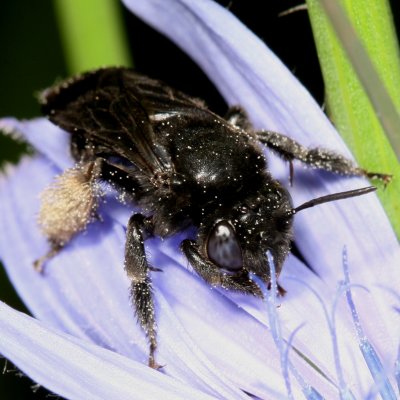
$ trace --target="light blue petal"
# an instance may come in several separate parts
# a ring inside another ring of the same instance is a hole
[[[139,363],[83,340],[60,332],[21,313],[13,310],[0,301],[0,353],[11,361],[32,379],[62,397],[70,399],[106,399],[110,400],[159,399],[211,399],[215,398],[177,380],[155,371]]]

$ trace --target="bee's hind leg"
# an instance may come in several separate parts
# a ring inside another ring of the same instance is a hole
[[[102,159],[98,158],[96,160],[78,164],[74,167],[66,170],[53,181],[41,194],[41,205],[38,217],[38,223],[42,232],[47,238],[50,245],[50,250],[43,256],[34,261],[34,268],[39,272],[43,272],[46,262],[58,254],[62,249],[78,233],[84,230],[90,222],[95,219],[100,193],[98,182],[100,176],[103,163]]]
[[[44,266],[48,260],[52,259],[54,257],[62,250],[63,246],[55,243],[50,245],[52,246],[51,247],[49,251],[44,255],[37,259],[33,262],[34,269],[39,273],[43,273],[44,271]]]

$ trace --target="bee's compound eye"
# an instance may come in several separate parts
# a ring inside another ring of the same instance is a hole
[[[220,221],[212,229],[209,234],[207,242],[207,253],[210,260],[220,267],[230,271],[235,271],[240,270],[243,266],[242,253],[233,228],[227,221]]]

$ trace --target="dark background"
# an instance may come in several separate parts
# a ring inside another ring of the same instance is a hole
[[[2,2],[0,17],[0,116],[15,116],[19,118],[30,118],[40,114],[34,94],[53,83],[55,79],[68,76],[52,1],[16,0]],[[279,13],[303,2],[299,0],[271,0],[263,2],[251,0],[220,0],[220,4],[229,8],[275,52],[310,91],[319,104],[323,103],[324,89],[308,17],[306,11],[299,11],[284,17],[278,17]],[[136,69],[153,77],[158,78],[192,95],[204,98],[213,110],[221,113],[225,112],[225,104],[205,75],[179,50],[166,39],[152,30],[120,6],[128,35]],[[16,371],[11,364],[0,359],[0,399],[45,399],[50,394],[41,387],[35,393],[32,389],[33,382]],[[26,311],[9,282],[4,270],[0,266],[0,300],[19,310]],[[9,161],[15,162],[24,148],[0,134],[0,166]],[[399,12],[400,7],[392,0],[396,26],[400,27]],[[1,227],[2,234],[6,234],[6,227]]]

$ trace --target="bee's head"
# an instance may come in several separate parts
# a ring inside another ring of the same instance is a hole
[[[227,272],[233,274],[245,271],[251,271],[260,276],[268,277],[269,270],[265,254],[268,249],[274,256],[278,271],[290,249],[293,214],[290,194],[277,182],[272,182],[254,196],[248,197],[232,207],[215,211],[214,215],[207,219],[200,230],[200,247],[204,255],[212,262]]]
[[[265,252],[270,251],[274,258],[277,274],[280,273],[284,261],[290,251],[292,236],[292,227],[294,215],[303,210],[323,203],[361,195],[376,190],[374,186],[345,192],[337,193],[313,199],[293,209],[290,194],[277,182],[272,182],[255,196],[245,199],[238,204],[228,209],[216,210],[214,214],[210,216],[200,229],[199,236],[200,248],[206,258],[229,274],[238,274],[244,271],[253,272],[265,280],[269,279],[270,271]]]

